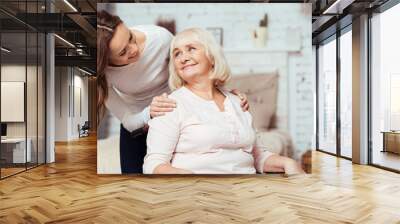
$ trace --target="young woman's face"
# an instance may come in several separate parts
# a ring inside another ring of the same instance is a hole
[[[138,60],[140,56],[139,54],[140,52],[136,41],[136,37],[133,32],[128,29],[124,24],[121,24],[116,27],[114,35],[110,42],[110,65],[126,65],[134,62]]]
[[[206,54],[205,49],[203,45],[193,40],[192,41],[190,37],[186,38],[184,37],[176,41],[175,46],[173,50],[173,60],[175,69],[177,73],[181,78],[187,82],[192,79],[201,76],[207,76],[212,69],[213,65],[208,58]]]

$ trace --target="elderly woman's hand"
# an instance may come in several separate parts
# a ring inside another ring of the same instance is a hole
[[[161,164],[156,167],[153,171],[153,174],[195,174],[192,171],[184,169],[172,167],[171,164],[167,163],[169,164]]]
[[[166,112],[170,112],[173,111],[174,108],[176,108],[176,101],[167,97],[169,96],[165,93],[162,94],[162,95],[154,97],[150,105],[150,117],[153,118],[159,116],[165,115]]]
[[[235,89],[231,90],[231,93],[236,95],[240,98],[241,102],[241,106],[243,111],[247,111],[249,110],[249,106],[248,101],[246,94],[241,93],[239,90]]]
[[[285,172],[285,174],[289,175],[300,174],[304,174],[304,172],[301,167],[296,161],[292,159],[287,157],[275,154],[268,157],[267,158],[264,162],[263,168],[263,172]]]
[[[285,174],[289,175],[300,174],[305,174],[305,173],[302,169],[300,165],[295,160],[291,159],[287,159],[284,163],[284,166]]]

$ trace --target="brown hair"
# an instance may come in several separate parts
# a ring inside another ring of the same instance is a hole
[[[122,20],[117,16],[112,15],[103,10],[97,13],[97,80],[98,98],[97,102],[98,122],[99,122],[104,114],[104,107],[105,101],[108,96],[108,85],[104,71],[109,63],[109,57],[110,49],[109,44],[114,35],[115,29],[118,25],[122,23]]]

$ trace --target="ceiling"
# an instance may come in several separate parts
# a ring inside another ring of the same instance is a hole
[[[96,69],[96,42],[96,0],[32,0],[0,0],[0,25],[2,33],[1,37],[2,45],[12,51],[8,53],[2,52],[2,61],[13,63],[24,63],[38,56],[37,52],[44,49],[44,43],[39,42],[43,39],[43,32],[51,32],[59,35],[55,39],[56,66],[59,65],[78,66],[94,74]]]
[[[365,13],[372,12],[390,0],[310,0],[313,4],[312,26],[312,30],[313,44],[317,44],[336,33],[336,31],[344,28],[352,23],[353,18]]]

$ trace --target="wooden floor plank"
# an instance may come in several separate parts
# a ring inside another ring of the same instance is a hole
[[[146,176],[96,175],[96,137],[92,136],[78,141],[56,144],[56,163],[42,166],[0,181],[0,223],[400,223],[400,175],[368,166],[356,165],[347,160],[340,159],[320,152],[313,152],[313,174],[287,177],[277,174],[260,175],[200,176]]]

